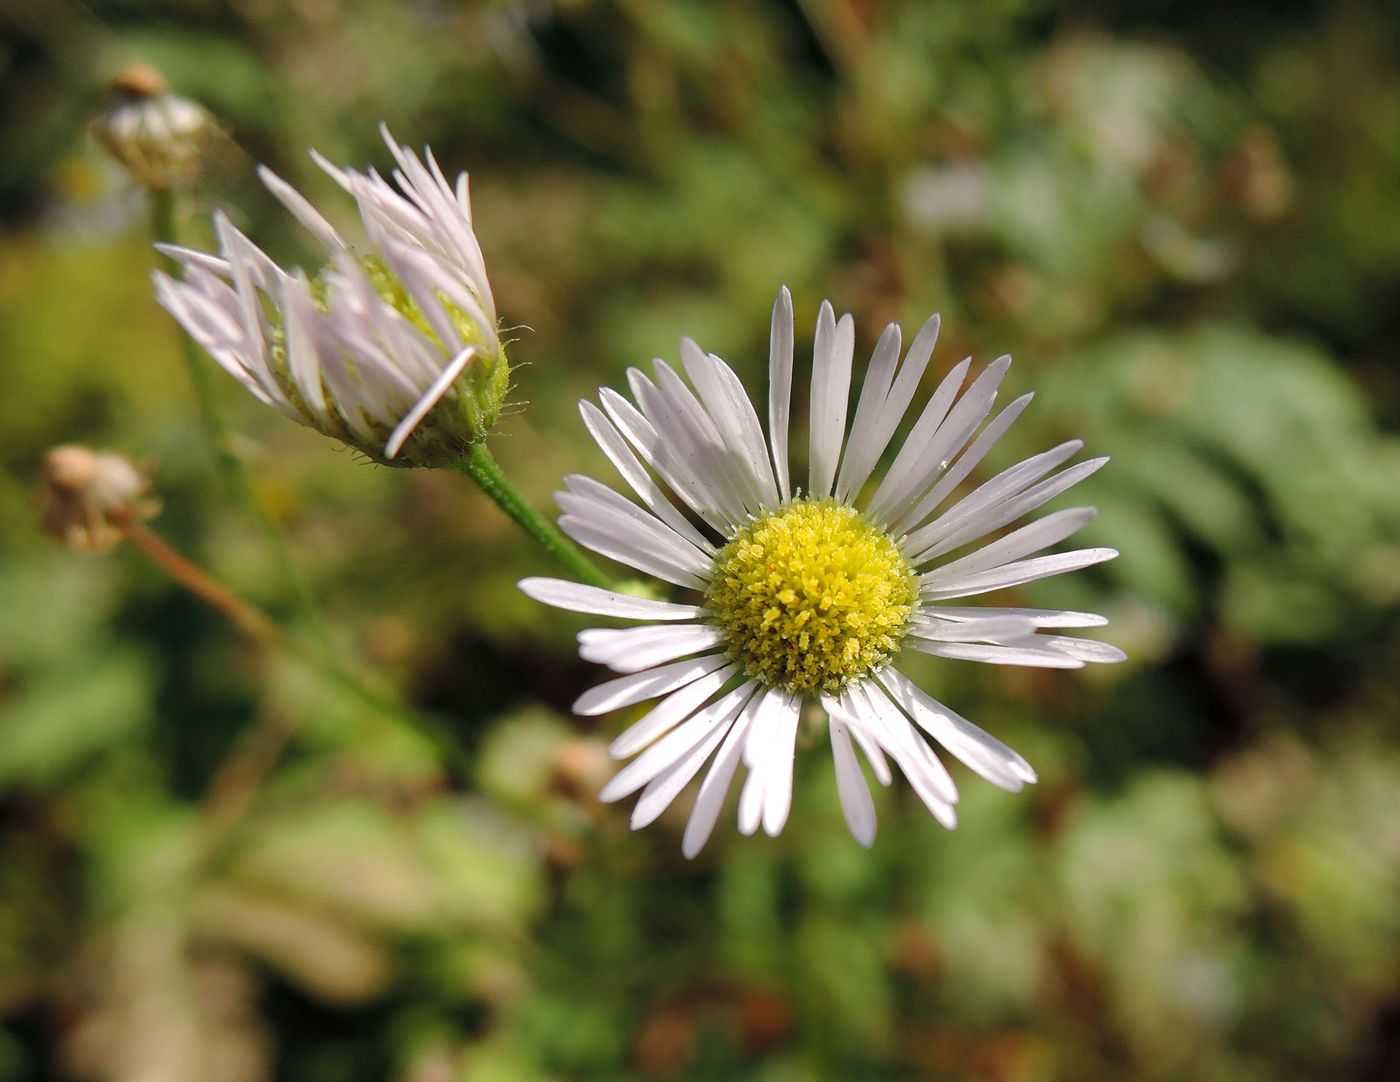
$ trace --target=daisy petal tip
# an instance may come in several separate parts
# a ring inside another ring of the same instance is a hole
[[[701,852],[708,841],[711,831],[692,831],[688,828],[682,839],[681,851],[684,858],[688,861],[693,860]]]

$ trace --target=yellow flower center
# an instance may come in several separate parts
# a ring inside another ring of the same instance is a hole
[[[850,507],[827,498],[796,501],[762,516],[736,534],[716,555],[713,577],[703,602],[709,620],[727,632],[729,652],[752,679],[796,693],[834,692],[884,666],[898,650],[917,598],[917,578],[891,538]]]

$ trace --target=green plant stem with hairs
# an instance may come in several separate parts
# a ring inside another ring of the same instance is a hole
[[[468,454],[459,464],[459,468],[477,484],[506,514],[552,556],[582,581],[601,588],[612,588],[612,582],[580,550],[543,516],[530,507],[505,477],[499,466],[483,442],[473,444]]]
[[[201,423],[214,454],[216,466],[225,486],[259,530],[306,629],[321,648],[329,654],[333,648],[320,607],[308,581],[292,559],[281,530],[259,503],[244,465],[232,448],[229,433],[217,396],[213,368],[187,333],[178,332],[180,351],[194,389]],[[153,189],[150,193],[153,233],[159,242],[174,244],[180,243],[176,214],[177,192]],[[162,255],[162,264],[169,270],[178,272],[178,265]]]

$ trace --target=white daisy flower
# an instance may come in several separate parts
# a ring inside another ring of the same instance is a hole
[[[709,837],[740,763],[748,770],[738,804],[738,829],[778,835],[789,816],[796,735],[803,704],[817,701],[827,717],[841,807],[854,838],[868,847],[877,833],[874,807],[855,747],[881,784],[890,784],[892,759],[939,822],[953,828],[957,788],[928,741],[929,737],[991,783],[1014,791],[1037,778],[1022,756],[916,687],[897,667],[904,650],[988,663],[1067,668],[1124,659],[1112,645],[1053,632],[1107,623],[1097,615],[1069,611],[960,605],[956,601],[1103,562],[1118,554],[1105,547],[1042,555],[1093,518],[1093,508],[1063,509],[974,547],[1102,467],[1103,457],[1064,467],[1083,445],[1074,439],[1008,468],[954,501],[950,498],[1030,401],[1029,393],[987,420],[1010,358],[998,358],[966,386],[970,359],[955,366],[930,397],[885,476],[866,494],[873,472],[913,399],[937,338],[938,316],[928,319],[900,363],[901,331],[892,323],[876,345],[853,418],[848,418],[854,339],[854,321],[823,303],[816,327],[806,485],[790,477],[788,440],[794,340],[791,297],[783,288],[773,309],[767,439],[737,375],[721,360],[685,339],[680,356],[694,390],[660,359],[653,380],[635,368],[627,374],[634,401],[608,388],[580,407],[588,430],[641,503],[585,476],[570,476],[559,498],[561,529],[587,548],[694,594],[688,603],[650,600],[557,579],[526,578],[520,588],[538,601],[578,612],[643,621],[640,627],[581,631],[580,655],[624,674],[583,694],[573,709],[592,716],[659,698],[653,709],[612,742],[614,758],[634,757],[599,794],[608,802],[641,791],[631,819],[634,830],[654,821],[709,761],[684,835],[683,852],[692,857]],[[691,514],[673,505],[659,478]]]
[[[302,196],[264,166],[259,170],[263,182],[328,254],[328,266],[315,278],[279,267],[220,213],[213,219],[221,250],[217,256],[175,246],[159,247],[184,267],[183,281],[156,274],[156,298],[212,357],[257,398],[297,421],[350,444],[382,463],[434,466],[454,464],[496,421],[510,379],[482,253],[473,230],[466,174],[451,187],[429,151],[422,160],[380,128],[396,162],[392,184],[372,170],[362,173],[334,166],[313,152],[316,162],[356,200],[369,247],[354,247]]]

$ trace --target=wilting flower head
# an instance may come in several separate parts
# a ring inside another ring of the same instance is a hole
[[[351,245],[308,201],[264,166],[259,173],[267,187],[326,251],[330,262],[316,277],[282,269],[220,213],[213,219],[221,252],[216,256],[171,245],[160,249],[184,266],[183,281],[156,274],[157,299],[204,349],[255,396],[295,420],[352,445],[382,464],[440,466],[459,461],[471,443],[481,440],[497,418],[507,392],[509,376],[482,254],[473,230],[466,174],[451,187],[429,151],[423,161],[381,129],[397,164],[391,184],[377,173],[338,169],[313,152],[315,160],[357,203],[369,245]]]
[[[127,168],[137,182],[150,189],[165,190],[190,186],[197,180],[213,128],[209,115],[196,103],[171,94],[162,76],[149,66],[137,64],[125,69],[111,82],[107,104],[91,123],[91,130],[103,147]]]
[[[115,453],[97,452],[78,445],[63,445],[47,451],[43,462],[41,526],[46,533],[73,549],[84,552],[104,552],[115,546],[124,536],[126,524],[150,518],[157,513],[160,504],[151,496],[147,477],[124,456]]]
[[[1037,778],[1022,756],[917,688],[897,667],[905,650],[988,663],[1068,668],[1123,659],[1121,651],[1100,642],[1042,631],[1104,625],[1099,615],[1054,610],[985,607],[950,603],[1106,561],[1117,552],[1099,547],[1043,555],[1094,517],[1093,508],[1062,509],[989,541],[984,540],[1095,472],[1107,459],[1092,459],[1061,469],[1083,446],[1075,439],[1030,458],[949,500],[1033,397],[1025,394],[987,421],[1009,358],[999,358],[965,386],[970,360],[956,365],[931,395],[884,477],[867,497],[868,482],[917,391],[937,335],[938,316],[926,321],[900,364],[901,330],[892,323],[881,336],[848,427],[854,324],[824,302],[816,325],[806,485],[790,479],[788,438],[794,338],[791,299],[784,288],[773,311],[767,439],[740,380],[724,362],[685,339],[680,355],[691,384],[658,359],[654,379],[633,368],[627,375],[635,403],[609,388],[580,405],[586,427],[641,503],[585,476],[570,476],[559,499],[561,528],[583,546],[692,593],[685,603],[645,599],[556,579],[525,579],[520,587],[538,601],[579,612],[644,621],[643,627],[581,631],[581,656],[624,674],[583,694],[574,710],[595,715],[658,698],[661,702],[611,744],[614,758],[635,757],[601,792],[607,802],[641,790],[631,821],[635,829],[653,821],[713,756],[682,839],[687,857],[705,844],[741,762],[748,771],[737,808],[740,831],[779,834],[789,814],[796,732],[803,703],[815,700],[825,711],[842,809],[854,837],[869,846],[876,831],[874,805],[853,747],[860,747],[878,781],[889,784],[893,759],[939,822],[952,828],[957,790],[926,736],[995,785],[1014,791]],[[657,478],[693,513],[678,511]]]

